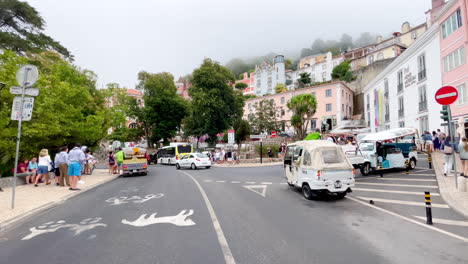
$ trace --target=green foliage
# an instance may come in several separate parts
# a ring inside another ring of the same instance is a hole
[[[304,72],[299,74],[300,78],[297,81],[298,86],[299,88],[303,88],[311,84],[312,80],[311,79],[311,74],[307,72]]]
[[[192,84],[188,91],[192,99],[192,106],[190,116],[184,122],[184,130],[187,130],[189,134],[198,137],[206,134],[209,135],[212,144],[216,138],[216,134],[230,128],[235,120],[242,117],[244,103],[244,99],[241,91],[231,89],[231,85],[234,81],[234,76],[230,70],[216,62],[209,59],[205,59],[200,67],[194,70],[192,76]]]
[[[279,123],[277,120],[277,116],[278,112],[275,104],[273,100],[262,99],[264,100],[254,103],[253,108],[255,109],[254,112],[249,114],[248,119],[251,129],[252,134],[259,134],[263,132],[269,133],[272,131],[279,131]]]
[[[0,48],[7,49],[23,55],[27,52],[37,52],[49,50],[53,50],[59,53],[68,59],[72,59],[72,56],[70,52],[58,42],[43,33],[45,22],[35,8],[31,6],[26,2],[15,0],[4,0],[0,2]]]
[[[313,95],[309,94],[301,94],[292,97],[288,102],[287,105],[288,108],[293,111],[294,114],[291,121],[292,126],[295,127],[296,135],[301,139],[305,137],[310,120],[315,113],[317,105],[316,99]]]
[[[248,87],[248,85],[244,83],[240,82],[239,82],[235,84],[235,88],[239,90],[242,90]]]
[[[145,130],[148,134],[148,141],[150,145],[161,140],[168,143],[168,139],[172,138],[181,127],[182,119],[189,114],[189,103],[184,99],[176,94],[177,90],[174,83],[174,79],[171,74],[166,72],[153,74],[145,72],[139,72],[139,78],[140,82],[139,86],[143,88],[144,94],[143,98],[145,103],[142,111],[138,111],[134,106],[132,113],[136,116],[138,120],[142,120]]]
[[[274,87],[275,93],[279,93],[286,92],[287,90],[286,86],[283,84],[280,83],[278,84]]]
[[[246,120],[240,119],[238,119],[234,122],[233,127],[235,131],[235,140],[238,145],[242,143],[242,141],[245,141],[250,134],[250,125],[248,121]]]
[[[279,151],[279,146],[277,145],[263,145],[262,143],[262,157],[267,158],[268,156],[268,148],[271,148],[273,153],[273,157],[277,157],[277,155]],[[256,145],[255,148],[256,153],[259,155],[260,155],[260,145]]]
[[[332,78],[334,79],[338,79],[343,81],[350,82],[354,80],[355,78],[351,70],[350,62],[348,61],[344,61],[340,63],[340,64],[333,68],[331,75]]]
[[[30,158],[37,155],[40,149],[46,148],[52,151],[56,150],[61,146],[79,142],[89,147],[97,145],[100,140],[105,137],[107,130],[111,124],[111,112],[105,108],[105,93],[95,88],[96,76],[90,71],[82,70],[61,59],[57,53],[51,52],[44,52],[27,58],[19,56],[11,51],[4,50],[0,55],[0,79],[8,85],[0,91],[0,163],[11,169],[13,165],[17,128],[17,121],[10,120],[11,106],[14,96],[9,93],[9,86],[18,86],[15,79],[15,73],[22,64],[30,63],[38,66],[40,74],[35,86],[40,90],[39,96],[35,97],[34,108],[31,121],[23,121],[20,151],[20,157]]]
[[[243,95],[244,100],[251,99],[252,98],[256,98],[257,96],[253,94],[249,94],[247,95]]]

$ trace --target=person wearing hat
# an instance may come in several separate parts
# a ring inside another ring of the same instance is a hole
[[[44,177],[46,182],[46,186],[50,184],[49,179],[49,174],[51,161],[52,162],[47,149],[42,149],[39,154],[38,169],[38,175],[35,180],[34,185],[36,188],[38,185],[38,181]]]

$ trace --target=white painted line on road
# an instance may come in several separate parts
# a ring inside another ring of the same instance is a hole
[[[432,218],[433,223],[440,224],[451,225],[468,227],[468,221],[460,221],[444,219],[436,218]],[[425,221],[426,219],[426,217],[416,216],[412,216],[414,217]]]
[[[428,182],[436,182],[436,180],[434,179],[421,179],[405,178],[380,178],[380,180],[392,180],[407,181],[411,181]]]
[[[437,175],[433,174],[408,174],[408,176],[427,176],[434,177]]]
[[[204,190],[197,180],[191,175],[188,173],[182,171],[178,171],[186,175],[192,179],[195,184],[196,184],[200,191],[204,200],[208,210],[215,230],[217,235],[218,240],[224,256],[225,262],[227,264],[234,264],[236,263],[228,244],[223,232],[219,221],[216,215],[213,207],[206,194]]]
[[[219,183],[225,183],[227,181],[221,180],[215,182]]]
[[[369,201],[369,200],[373,200],[375,202],[379,202],[397,204],[407,205],[420,206],[426,206],[424,201],[420,202],[416,202],[400,200],[385,199],[379,198],[368,197],[356,196],[358,198]],[[435,208],[450,208],[448,205],[444,204],[438,204],[432,203],[431,206]]]
[[[255,184],[257,182],[244,182],[247,184]]]
[[[204,182],[213,182],[213,180],[204,180]]]
[[[243,187],[248,189],[264,197],[266,197],[266,193],[267,185],[244,185]],[[261,189],[261,192],[260,192],[255,189]]]
[[[270,185],[274,183],[270,182],[261,182],[261,184],[266,185]]]
[[[403,191],[389,190],[381,189],[377,189],[359,188],[352,188],[353,191],[362,191],[373,192],[390,193],[407,194],[414,195],[418,195],[423,196],[424,194],[424,192],[419,192]],[[440,194],[438,193],[431,193],[431,196],[440,196]]]
[[[372,177],[364,177],[360,178],[362,177],[356,178],[355,177],[356,182],[358,180],[365,180],[369,179],[382,178],[379,176],[376,176]]]
[[[425,188],[434,189],[438,188],[437,186],[419,185],[401,184],[395,184],[377,183],[357,182],[356,182],[356,185],[368,185],[381,186],[385,186],[402,187],[408,187]]]
[[[421,169],[416,171],[415,171],[412,173],[417,173],[427,171],[432,171],[432,169]]]
[[[240,181],[232,181],[229,183],[240,183]]]
[[[438,228],[430,225],[427,225],[417,221],[390,211],[376,206],[360,200],[352,197],[347,196],[349,197],[345,197],[345,198],[353,201],[365,206],[371,207],[372,208],[399,218],[415,224],[425,228],[450,236],[450,237],[458,239],[464,242],[468,243],[468,238],[463,237],[455,234]]]

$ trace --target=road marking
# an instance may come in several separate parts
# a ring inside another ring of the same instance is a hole
[[[107,224],[101,223],[102,218],[98,217],[95,218],[88,218],[83,220],[78,224],[68,224],[63,220],[48,222],[42,225],[35,227],[30,228],[30,234],[22,238],[21,240],[28,240],[36,236],[41,235],[47,233],[51,233],[55,232],[60,229],[65,228],[69,228],[67,229],[74,232],[74,237],[88,230],[101,226],[106,228]]]
[[[468,227],[468,221],[460,221],[444,219],[436,218],[432,218],[433,223],[449,225],[461,226]],[[414,217],[425,221],[426,219],[426,217],[416,216],[412,216]]]
[[[468,243],[468,238],[463,237],[455,234],[438,228],[433,226],[427,225],[417,221],[390,211],[376,206],[365,202],[355,198],[351,197],[347,196],[349,197],[345,197],[345,198],[353,201],[380,211],[410,222],[420,226],[449,236],[460,240],[464,242]]]
[[[121,222],[124,224],[140,227],[161,223],[169,223],[178,226],[191,226],[197,224],[191,220],[187,218],[193,215],[194,211],[190,209],[189,211],[185,210],[180,211],[177,215],[172,216],[156,217],[157,213],[154,213],[147,217],[146,218],[147,214],[142,214],[140,217],[133,221],[129,221],[124,218]]]
[[[421,196],[425,193],[423,192],[419,192],[401,191],[392,190],[378,189],[359,188],[352,188],[353,191],[365,191],[372,192],[391,193],[405,194],[416,195],[421,195]],[[431,193],[431,196],[440,196],[440,194],[438,193]]]
[[[231,183],[241,183],[238,181],[231,181]]]
[[[218,183],[225,183],[227,181],[221,180],[219,181],[215,181]]]
[[[139,196],[125,197],[127,196],[118,197],[114,197],[106,199],[105,202],[111,203],[111,205],[115,205],[126,204],[130,202],[137,203],[143,203],[149,200],[157,198],[160,198],[164,196],[164,194],[160,193],[156,194],[149,194],[147,195],[143,198]]]
[[[437,175],[433,174],[407,174],[410,176],[429,176],[434,177]]]
[[[204,182],[213,182],[213,180],[204,180]]]
[[[257,182],[244,182],[247,184],[255,184]]]
[[[266,193],[267,185],[246,185],[242,186],[264,197],[266,197]],[[261,192],[257,190],[255,189],[261,189]]]
[[[223,232],[219,221],[216,215],[213,207],[206,194],[204,190],[196,179],[191,175],[190,174],[183,171],[178,171],[186,175],[191,178],[194,183],[196,184],[200,191],[204,200],[208,210],[215,230],[217,235],[218,241],[222,250],[226,264],[234,264],[236,263]]]
[[[385,199],[368,197],[356,196],[356,197],[361,199],[364,200],[372,200],[375,202],[379,202],[397,204],[407,205],[420,206],[426,206],[424,202],[425,201],[419,202],[413,202],[409,201],[397,200]],[[444,204],[438,204],[432,203],[431,206],[435,208],[450,208],[448,205]]]
[[[270,185],[274,183],[270,182],[261,182],[261,184],[266,185]]]
[[[422,169],[414,171],[414,173],[422,172],[427,171],[432,171],[432,169]]]
[[[356,185],[368,185],[381,186],[385,186],[402,187],[410,187],[423,188],[427,188],[434,189],[438,188],[437,186],[419,185],[401,184],[395,184],[377,183],[376,183],[358,182],[356,182]]]
[[[434,179],[420,179],[404,178],[381,178],[378,180],[393,180],[408,181],[412,181],[429,182],[436,182],[436,180]]]

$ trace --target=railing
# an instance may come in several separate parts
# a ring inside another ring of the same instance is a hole
[[[403,91],[403,83],[399,83],[397,86],[397,92],[399,93]]]
[[[418,72],[418,81],[420,81],[426,79],[426,70],[421,70],[423,71]]]
[[[400,109],[399,108],[398,113],[399,118],[403,118],[404,116],[404,109]]]
[[[419,111],[423,111],[427,110],[427,101],[423,101],[419,102]]]

